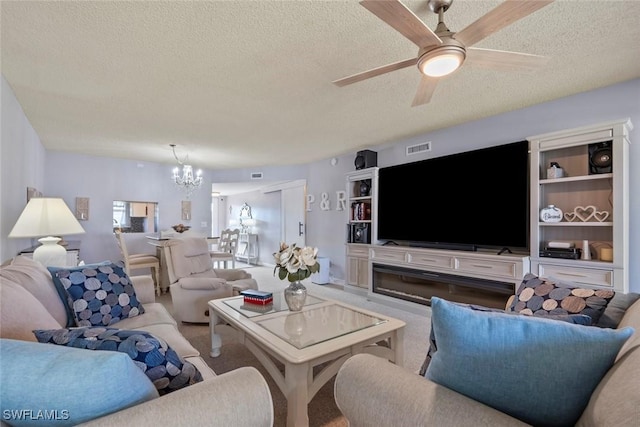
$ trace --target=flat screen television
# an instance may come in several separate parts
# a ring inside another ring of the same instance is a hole
[[[481,248],[504,248],[522,250],[529,248],[529,141],[521,141],[404,164],[380,168],[378,184],[378,240],[391,241],[397,244],[450,249],[475,250]]]

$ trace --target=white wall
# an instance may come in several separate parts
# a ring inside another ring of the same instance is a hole
[[[48,195],[62,196],[72,208],[76,197],[91,197],[90,220],[82,223],[88,233],[82,236],[82,257],[91,262],[117,256],[117,247],[110,228],[110,205],[113,199],[159,201],[161,230],[179,222],[181,194],[172,188],[169,178],[173,166],[116,159],[99,158],[48,151],[43,161],[43,150],[13,95],[7,96],[3,77],[2,112],[2,215],[1,219],[2,259],[6,259],[30,242],[8,242],[6,237],[26,201],[26,186],[34,186]],[[521,140],[533,135],[630,117],[636,128],[631,134],[630,161],[630,289],[635,292],[640,292],[640,253],[640,122],[640,78],[632,81],[445,129],[381,146],[362,147],[378,151],[378,163],[381,167]],[[344,174],[353,169],[354,152],[338,156],[338,164],[332,167],[328,159],[302,165],[226,171],[204,171],[207,183],[192,198],[193,218],[190,222],[197,230],[201,221],[207,222],[207,233],[212,216],[209,189],[212,182],[230,182],[249,181],[251,172],[263,172],[265,181],[307,179],[307,193],[316,196],[316,202],[307,214],[307,244],[318,247],[321,255],[331,259],[331,276],[344,280],[346,211],[335,211],[335,191],[345,189]],[[405,146],[432,140],[433,151],[405,158]],[[261,255],[270,254],[277,249],[277,243],[266,236],[261,239]],[[262,194],[238,196],[252,206],[270,203],[261,200]],[[320,210],[320,199],[322,191],[330,195],[330,211]],[[142,236],[134,234],[138,250],[149,250]],[[264,217],[270,218],[275,207],[265,208]],[[20,178],[6,182],[14,174]],[[408,201],[398,201],[400,207]]]
[[[256,226],[250,227],[249,232],[254,233],[258,235],[258,254],[260,263],[266,265],[273,265],[272,257],[272,253],[276,251],[279,246],[281,232],[280,215],[280,196],[279,192],[262,193],[261,191],[255,191],[239,195],[227,196],[227,207],[231,214],[231,218],[236,220],[239,218],[240,208],[245,202],[251,207],[252,212],[252,216],[256,221]]]
[[[181,200],[187,200],[185,193],[174,185],[171,179],[171,171],[175,164],[164,164],[73,154],[50,150],[47,154],[45,172],[47,179],[44,190],[45,194],[64,198],[73,210],[76,197],[86,197],[90,198],[89,221],[80,221],[87,234],[72,237],[81,241],[81,258],[87,262],[96,262],[107,259],[119,259],[119,252],[112,229],[112,201],[117,200],[157,202],[159,214],[159,230],[170,230],[172,225],[181,223],[192,226],[190,232],[204,236],[209,236],[211,228],[211,202],[209,172],[203,171],[206,182],[190,196],[192,212],[191,220],[183,220],[181,213]],[[149,244],[143,233],[126,233],[125,237],[129,253],[154,253],[154,248]]]
[[[1,98],[0,177],[0,262],[11,257],[21,250],[37,243],[34,239],[8,239],[7,237],[27,202],[26,197],[26,187],[32,187],[40,191],[44,190],[45,174],[44,169],[46,152],[38,136],[26,117],[11,88],[2,75],[0,88]]]

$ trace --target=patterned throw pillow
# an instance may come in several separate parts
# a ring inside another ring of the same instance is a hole
[[[59,289],[63,289],[68,296],[67,301],[76,326],[104,326],[111,325],[125,318],[133,317],[145,312],[142,305],[137,299],[134,288],[128,276],[125,272],[123,262],[116,263],[103,263],[67,268],[49,267],[54,283]]]
[[[524,278],[509,309],[520,314],[539,316],[575,314],[585,314],[592,318],[592,324],[597,324],[608,304],[616,293],[610,290],[581,288],[574,285],[550,279],[542,278],[528,272]]]
[[[128,330],[100,327],[83,327],[51,330],[33,330],[38,342],[92,350],[102,350],[122,352],[128,354],[134,362],[148,377],[153,383],[161,396],[195,383],[202,381],[202,376],[193,364],[184,360],[164,341],[144,331]]]

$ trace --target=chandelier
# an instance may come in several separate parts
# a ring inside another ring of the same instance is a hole
[[[187,198],[191,195],[193,191],[199,188],[203,182],[202,171],[198,170],[195,176],[191,165],[185,164],[188,159],[188,154],[184,161],[181,161],[177,156],[175,150],[176,144],[169,144],[172,148],[174,156],[178,164],[182,166],[182,175],[180,175],[180,169],[177,167],[173,169],[173,180],[176,185],[184,190]]]

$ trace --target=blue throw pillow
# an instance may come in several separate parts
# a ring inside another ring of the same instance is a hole
[[[592,320],[589,316],[581,314],[554,315],[544,314],[536,314],[539,316],[560,321],[568,322],[569,323],[590,326],[592,322]],[[432,327],[430,331],[429,340],[429,348],[425,359],[419,371],[419,375],[425,376],[427,368],[437,349],[437,345]],[[491,312],[505,313],[515,315],[520,315],[520,313],[508,311],[473,304],[453,303],[472,310]]]
[[[126,353],[134,362],[149,378],[158,390],[159,394],[163,395],[203,380],[202,376],[193,364],[184,360],[164,341],[144,331],[128,330],[100,327],[82,327],[68,329],[46,330],[35,330],[34,334],[39,342],[79,348],[90,350],[105,350]]]
[[[13,426],[43,425],[52,426],[71,426],[104,416],[158,397],[158,392],[152,383],[127,355],[114,352],[91,352],[74,348],[52,346],[34,342],[0,339],[0,358],[2,365],[0,372],[0,407],[3,421]]]
[[[574,425],[587,405],[593,391],[614,362],[617,354],[624,343],[633,333],[633,328],[618,330],[596,328],[530,316],[515,316],[504,313],[476,311],[433,297],[432,302],[432,326],[438,346],[425,375],[429,379],[532,425],[559,426]]]
[[[73,320],[66,326],[103,326],[112,325],[125,318],[133,317],[145,313],[142,305],[137,299],[134,287],[124,269],[123,263],[106,262],[69,268],[49,267],[55,285],[59,292],[63,291],[67,297],[62,300],[66,301]]]

